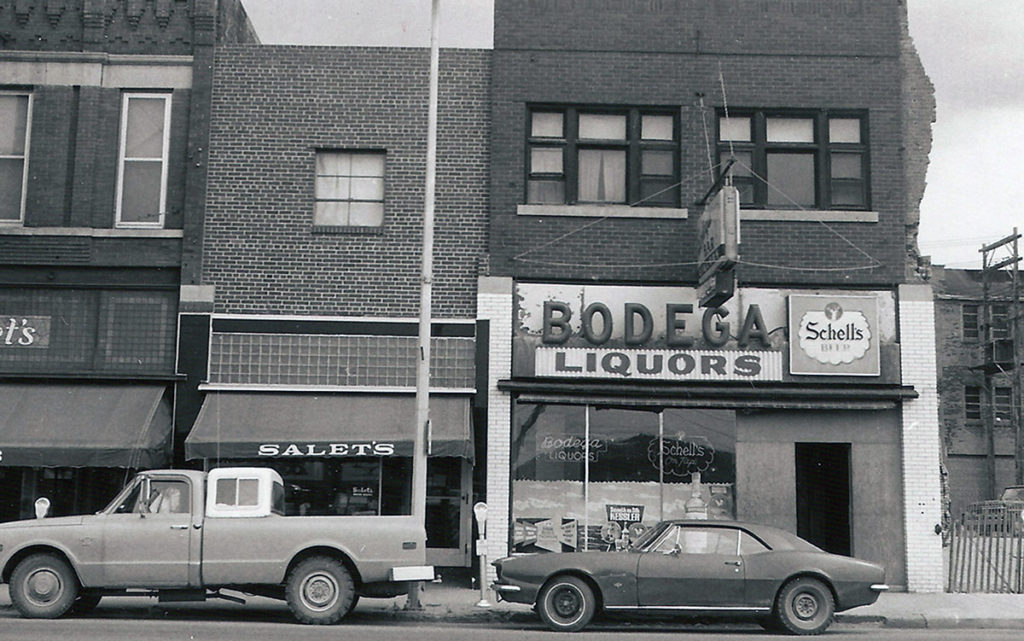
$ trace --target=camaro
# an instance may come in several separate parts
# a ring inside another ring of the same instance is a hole
[[[790,533],[771,527],[736,521],[665,521],[641,534],[625,552],[598,551],[514,556],[496,560],[497,580],[492,586],[501,600],[533,605],[542,620],[555,631],[576,631],[584,628],[599,611],[675,613],[697,616],[729,615],[755,618],[766,629],[802,635],[819,634],[831,624],[835,613],[875,602],[881,592],[887,590],[884,568],[876,564],[826,552]]]

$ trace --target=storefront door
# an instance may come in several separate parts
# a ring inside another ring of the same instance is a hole
[[[795,443],[797,516],[797,535],[829,552],[851,556],[850,479],[850,443]]]

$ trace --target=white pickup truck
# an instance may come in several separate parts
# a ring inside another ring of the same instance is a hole
[[[217,597],[244,603],[239,597],[222,593],[224,589],[285,600],[294,616],[305,624],[331,624],[339,621],[354,608],[359,597],[391,597],[406,593],[408,582],[433,579],[433,567],[425,565],[425,532],[410,516],[284,516],[284,483],[275,470],[260,468],[219,468],[206,473],[189,470],[155,470],[139,473],[106,508],[93,515],[46,518],[0,524],[0,581],[8,583],[12,603],[24,617],[56,618],[71,610],[88,611],[106,596],[151,595],[162,601],[196,601]]]

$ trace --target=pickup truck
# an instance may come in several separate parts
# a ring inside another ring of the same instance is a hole
[[[56,618],[71,610],[84,613],[108,596],[153,595],[161,601],[198,601],[216,597],[244,603],[242,598],[222,593],[224,589],[285,600],[296,619],[307,624],[336,624],[354,608],[359,597],[393,597],[407,592],[408,582],[434,579],[433,567],[425,565],[425,531],[411,516],[284,516],[284,485],[279,474],[269,468],[218,468],[207,473],[191,470],[150,470],[137,474],[104,510],[92,515],[45,518],[0,524],[0,581],[9,584],[10,600],[23,617]],[[46,499],[37,500],[37,514],[45,511]]]

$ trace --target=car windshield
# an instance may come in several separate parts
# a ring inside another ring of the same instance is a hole
[[[1024,487],[1007,487],[1002,494],[1002,500],[1024,500]]]

